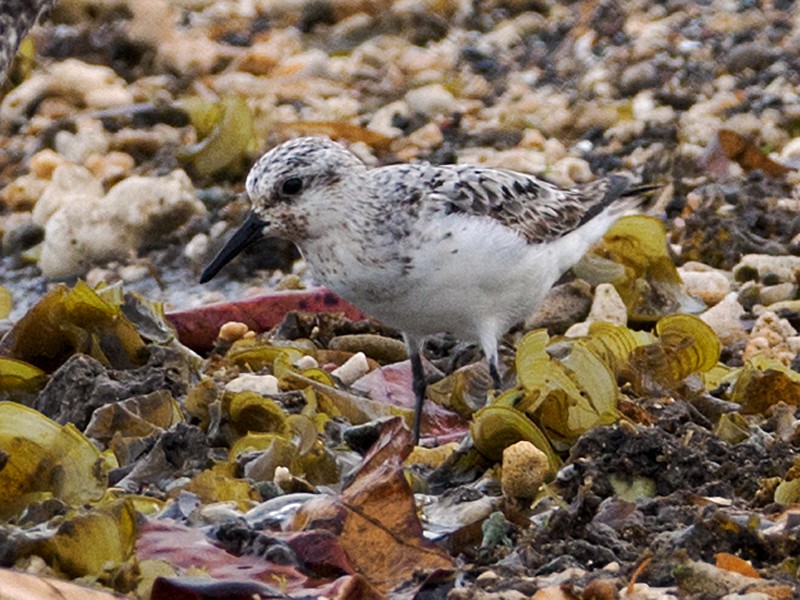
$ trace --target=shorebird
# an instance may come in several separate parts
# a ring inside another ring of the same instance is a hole
[[[326,138],[303,137],[280,144],[260,158],[247,176],[246,187],[253,211],[203,272],[200,283],[210,280],[249,243],[266,236],[289,239],[297,245],[318,281],[365,312],[402,332],[411,362],[415,400],[413,436],[418,443],[426,385],[420,353],[423,337],[447,331],[464,340],[477,340],[484,351],[494,385],[499,389],[498,340],[510,327],[530,315],[556,281],[598,241],[621,214],[637,205],[639,189],[630,190],[628,178],[616,174],[577,189],[564,189],[533,176],[509,170],[462,165],[402,164],[370,168],[343,145]]]

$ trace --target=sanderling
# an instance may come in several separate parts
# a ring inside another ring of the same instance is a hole
[[[210,280],[248,244],[264,236],[286,238],[296,243],[319,282],[375,318],[402,331],[411,361],[415,397],[414,438],[417,443],[426,384],[419,352],[423,337],[447,331],[462,339],[480,341],[496,388],[500,386],[497,341],[510,327],[530,315],[554,283],[596,243],[619,216],[639,203],[625,176],[613,175],[578,189],[563,189],[530,175],[507,170],[460,165],[403,164],[370,168],[342,145],[326,138],[304,137],[281,144],[264,155],[250,171],[245,185],[253,207],[249,216],[205,270],[200,283]]]

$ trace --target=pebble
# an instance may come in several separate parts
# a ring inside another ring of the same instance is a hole
[[[699,318],[709,325],[716,334],[723,345],[730,345],[747,339],[748,335],[741,319],[745,314],[745,310],[739,302],[735,292],[730,292],[718,303],[701,314]]]
[[[327,346],[331,350],[341,350],[355,353],[362,352],[367,356],[385,364],[400,362],[407,359],[406,347],[402,341],[374,334],[354,334],[334,337]]]
[[[571,187],[577,184],[586,183],[595,179],[595,177],[588,162],[580,158],[568,156],[561,159],[552,165],[548,173],[548,178],[557,184],[566,187]]]
[[[294,362],[294,366],[298,369],[302,371],[303,370],[314,368],[319,368],[319,363],[313,356],[309,355],[304,355],[298,359]]]
[[[623,326],[627,324],[627,309],[622,299],[614,286],[609,283],[601,283],[596,288],[593,303],[587,320],[589,323],[602,321]]]
[[[26,220],[16,226],[4,219],[3,227],[4,231],[2,237],[2,254],[5,256],[16,255],[40,243],[45,235],[42,227],[30,221],[28,215],[24,213],[12,213],[12,215],[18,215]],[[10,229],[5,228],[12,224]]]
[[[800,268],[800,257],[788,255],[775,256],[771,255],[755,254],[750,254],[742,257],[738,264],[733,268],[733,274],[737,281],[741,280],[738,274],[750,271],[756,271],[761,279],[769,274],[773,275],[781,281],[787,281],[794,282],[796,279],[796,274]]]
[[[776,303],[786,301],[795,298],[797,291],[797,286],[793,283],[787,281],[779,284],[761,287],[759,294],[759,303],[765,306],[770,306]]]
[[[36,101],[47,96],[66,96],[77,99],[85,108],[98,109],[126,106],[134,103],[134,98],[127,88],[125,81],[109,67],[97,65],[90,65],[74,58],[68,59],[48,65],[48,72],[35,74],[8,93],[0,106],[0,121],[11,122],[24,117],[27,110]]]
[[[645,89],[657,87],[659,85],[660,77],[658,70],[652,62],[639,62],[626,67],[622,72],[619,85],[621,94],[631,96]]]
[[[39,225],[44,226],[57,211],[63,207],[72,205],[82,212],[82,217],[86,216],[87,208],[95,204],[103,195],[103,186],[86,168],[67,162],[56,166],[53,172],[51,182],[43,191],[32,211],[32,220]]]
[[[238,393],[247,391],[257,393],[265,396],[279,393],[279,381],[274,375],[268,375],[242,374],[225,384],[225,392]]]
[[[218,339],[223,342],[232,343],[242,338],[250,331],[248,326],[244,323],[234,321],[230,321],[221,325],[218,335]]]
[[[406,93],[405,100],[411,112],[413,113],[417,112],[430,117],[435,116],[449,115],[453,112],[457,104],[455,97],[440,84],[436,83],[413,89]]]
[[[194,263],[199,264],[208,259],[210,244],[210,240],[208,235],[204,233],[198,233],[193,236],[186,244],[183,249],[183,255]]]
[[[58,166],[64,163],[66,159],[61,155],[49,148],[38,152],[31,157],[29,164],[31,174],[40,179],[50,179]]]
[[[564,335],[568,337],[580,337],[588,335],[590,324],[597,322],[607,322],[616,325],[626,326],[627,322],[627,308],[619,294],[611,283],[602,283],[597,286],[589,314],[585,321],[577,323],[570,327]]]
[[[358,352],[352,356],[343,364],[331,372],[332,375],[339,379],[340,382],[346,386],[350,385],[357,380],[368,373],[370,369],[364,352]]]
[[[729,70],[733,73],[747,69],[758,70],[769,66],[774,62],[776,50],[759,42],[744,42],[746,43],[735,44],[730,50],[726,59],[726,64]]]
[[[800,338],[788,320],[780,318],[774,312],[766,310],[759,316],[754,325],[742,355],[745,361],[757,354],[761,354],[768,358],[776,359],[785,365],[789,366],[800,349]]]
[[[39,265],[44,275],[49,278],[65,277],[82,273],[92,264],[126,257],[142,246],[159,242],[166,233],[174,230],[193,216],[205,214],[206,208],[195,196],[191,181],[183,171],[177,170],[163,177],[131,176],[113,187],[104,197],[97,194],[100,183],[83,168],[72,166],[70,172],[73,176],[66,187],[68,193],[56,200],[49,186],[40,201],[49,200],[41,211],[39,203],[34,207],[33,220],[41,225],[44,220],[45,236]],[[59,174],[65,166],[55,169],[53,185],[60,179]],[[80,183],[86,184],[83,192],[75,187]]]
[[[677,270],[684,285],[685,291],[690,295],[698,297],[708,306],[712,306],[722,301],[731,291],[731,283],[728,277],[722,272],[710,269],[706,270],[687,270],[685,266]]]
[[[0,199],[5,207],[15,212],[28,211],[35,205],[46,189],[49,183],[46,179],[41,179],[31,174],[25,174],[17,178],[0,190]]]
[[[549,461],[546,454],[534,446],[531,442],[523,440],[505,448],[503,452],[501,480],[501,487],[506,497],[515,499],[519,498],[530,499],[536,495],[549,470]]]
[[[525,330],[540,328],[545,328],[552,332],[560,334],[567,330],[571,325],[586,318],[591,308],[593,296],[590,285],[581,279],[577,279],[567,283],[558,285],[553,288],[531,316],[525,321]]]
[[[76,125],[77,129],[76,134],[66,130],[61,130],[56,134],[54,142],[55,150],[67,160],[77,164],[84,164],[88,157],[92,155],[105,156],[109,150],[110,140],[103,127],[101,121],[83,118],[77,120]]]

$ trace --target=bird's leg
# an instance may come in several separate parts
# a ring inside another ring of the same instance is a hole
[[[412,371],[412,385],[415,397],[415,404],[413,428],[412,430],[413,434],[414,445],[418,444],[420,436],[420,432],[422,413],[427,388],[425,376],[420,353],[420,346],[418,340],[404,335],[408,354],[411,363]]]
[[[489,372],[493,382],[494,390],[500,391],[502,383],[497,364],[497,357],[496,355],[489,360]]]

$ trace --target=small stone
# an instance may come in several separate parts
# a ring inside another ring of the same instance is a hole
[[[769,274],[774,275],[780,281],[795,282],[795,274],[800,268],[800,256],[783,255],[777,256],[758,254],[750,254],[742,257],[738,264],[733,269],[734,276],[737,281],[744,281],[741,277],[741,272],[752,272],[754,269],[762,279]]]
[[[228,343],[232,343],[242,338],[249,331],[249,327],[245,324],[240,322],[233,321],[223,324],[221,327],[218,334],[218,339],[223,342]]]
[[[619,83],[620,91],[624,96],[633,96],[642,90],[657,87],[659,84],[659,73],[656,67],[650,62],[638,62],[625,68],[621,74]]]
[[[183,255],[190,260],[196,263],[200,263],[206,260],[208,256],[210,244],[209,236],[204,233],[198,233],[190,239],[183,249]]]
[[[704,271],[694,271],[682,269],[677,270],[684,284],[684,288],[688,294],[699,298],[708,306],[712,306],[723,300],[731,290],[731,284],[728,278],[721,272],[712,270]]]
[[[44,231],[42,227],[30,221],[25,221],[19,225],[5,232],[2,237],[2,255],[7,256],[18,254],[40,243],[44,236]]]
[[[495,572],[491,570],[489,570],[482,573],[476,577],[475,582],[480,585],[484,585],[488,583],[493,583],[499,580],[500,576]]]
[[[587,320],[589,323],[596,322],[606,322],[623,326],[627,324],[627,309],[622,299],[614,286],[609,283],[602,283],[597,286],[591,309]]]
[[[309,355],[304,355],[298,359],[294,362],[294,366],[299,369],[302,370],[313,368],[319,368],[319,363],[313,356]]]
[[[16,212],[25,211],[29,211],[33,208],[50,183],[45,179],[40,179],[31,174],[27,174],[18,177],[0,190],[0,201],[9,209]]]
[[[734,45],[727,54],[726,65],[731,72],[736,73],[746,69],[758,70],[769,66],[773,63],[775,56],[775,49],[760,42],[747,42]]]
[[[793,299],[796,295],[797,289],[796,284],[789,282],[785,282],[774,285],[765,286],[760,289],[759,300],[760,304],[768,307],[776,303]]]
[[[123,282],[130,283],[143,280],[151,275],[151,270],[146,265],[140,264],[123,265],[119,270],[119,275]]]
[[[367,356],[381,363],[386,364],[400,362],[407,359],[405,344],[399,340],[373,334],[354,334],[334,337],[328,344],[329,350],[341,350],[355,353],[362,352]]]
[[[177,170],[163,177],[132,176],[117,184],[103,198],[101,184],[84,169],[75,166],[63,165],[56,169],[52,182],[33,211],[33,220],[38,223],[46,222],[45,235],[39,266],[46,277],[53,278],[81,274],[93,263],[126,258],[143,246],[157,244],[168,233],[174,230],[193,216],[205,213],[205,206],[195,197],[192,183],[184,171]],[[58,190],[66,190],[63,195],[57,196]]]
[[[557,161],[551,168],[548,173],[548,177],[554,182],[564,187],[573,187],[575,184],[586,183],[594,179],[594,175],[588,162],[580,158],[568,156]]]
[[[345,385],[350,385],[370,371],[366,356],[363,352],[358,352],[349,358],[344,364],[333,370],[331,374],[337,378]]]
[[[97,154],[93,154],[88,157],[85,162],[86,167],[98,178],[106,182],[118,180],[125,176],[129,175],[135,167],[135,162],[132,156],[124,152],[113,151],[103,155]]]
[[[54,144],[56,151],[70,161],[76,164],[84,164],[88,157],[92,155],[104,156],[109,151],[109,138],[100,121],[91,119],[83,119],[78,121],[76,134],[62,129],[56,134]]]
[[[504,495],[510,498],[533,498],[537,493],[549,470],[549,461],[546,454],[527,441],[520,441],[506,448],[503,452],[501,486]]]
[[[526,330],[541,328],[545,328],[556,334],[563,334],[572,324],[587,318],[592,304],[592,291],[590,285],[583,280],[577,279],[570,282],[555,286],[548,294],[544,300],[530,317],[526,320],[525,325]]]
[[[436,83],[410,90],[406,95],[405,98],[411,112],[417,112],[427,116],[436,116],[447,115],[456,111],[456,101],[452,93],[448,91],[440,84]]]
[[[716,334],[723,345],[730,345],[747,339],[748,335],[741,320],[745,313],[744,309],[737,299],[737,293],[731,292],[721,301],[711,308],[699,315],[699,318],[709,325]]]
[[[35,223],[44,226],[57,210],[65,206],[75,203],[85,219],[87,207],[103,196],[103,186],[86,168],[65,162],[56,167],[52,174],[51,180],[41,195],[32,211],[32,218]]]
[[[242,374],[229,382],[225,386],[225,391],[233,393],[246,392],[254,392],[265,396],[277,394],[279,391],[278,379],[272,375]]]
[[[788,366],[792,361],[795,355],[793,350],[797,333],[788,320],[780,318],[772,311],[766,310],[756,320],[742,355],[743,360],[747,360],[759,353],[768,358],[774,358]]]
[[[45,149],[32,156],[29,162],[29,167],[32,174],[38,178],[43,179],[50,179],[54,171],[57,167],[65,162],[65,158],[59,154],[50,149]]]
[[[613,580],[601,577],[593,580],[586,585],[582,596],[582,600],[616,600],[617,596],[617,587]]]

